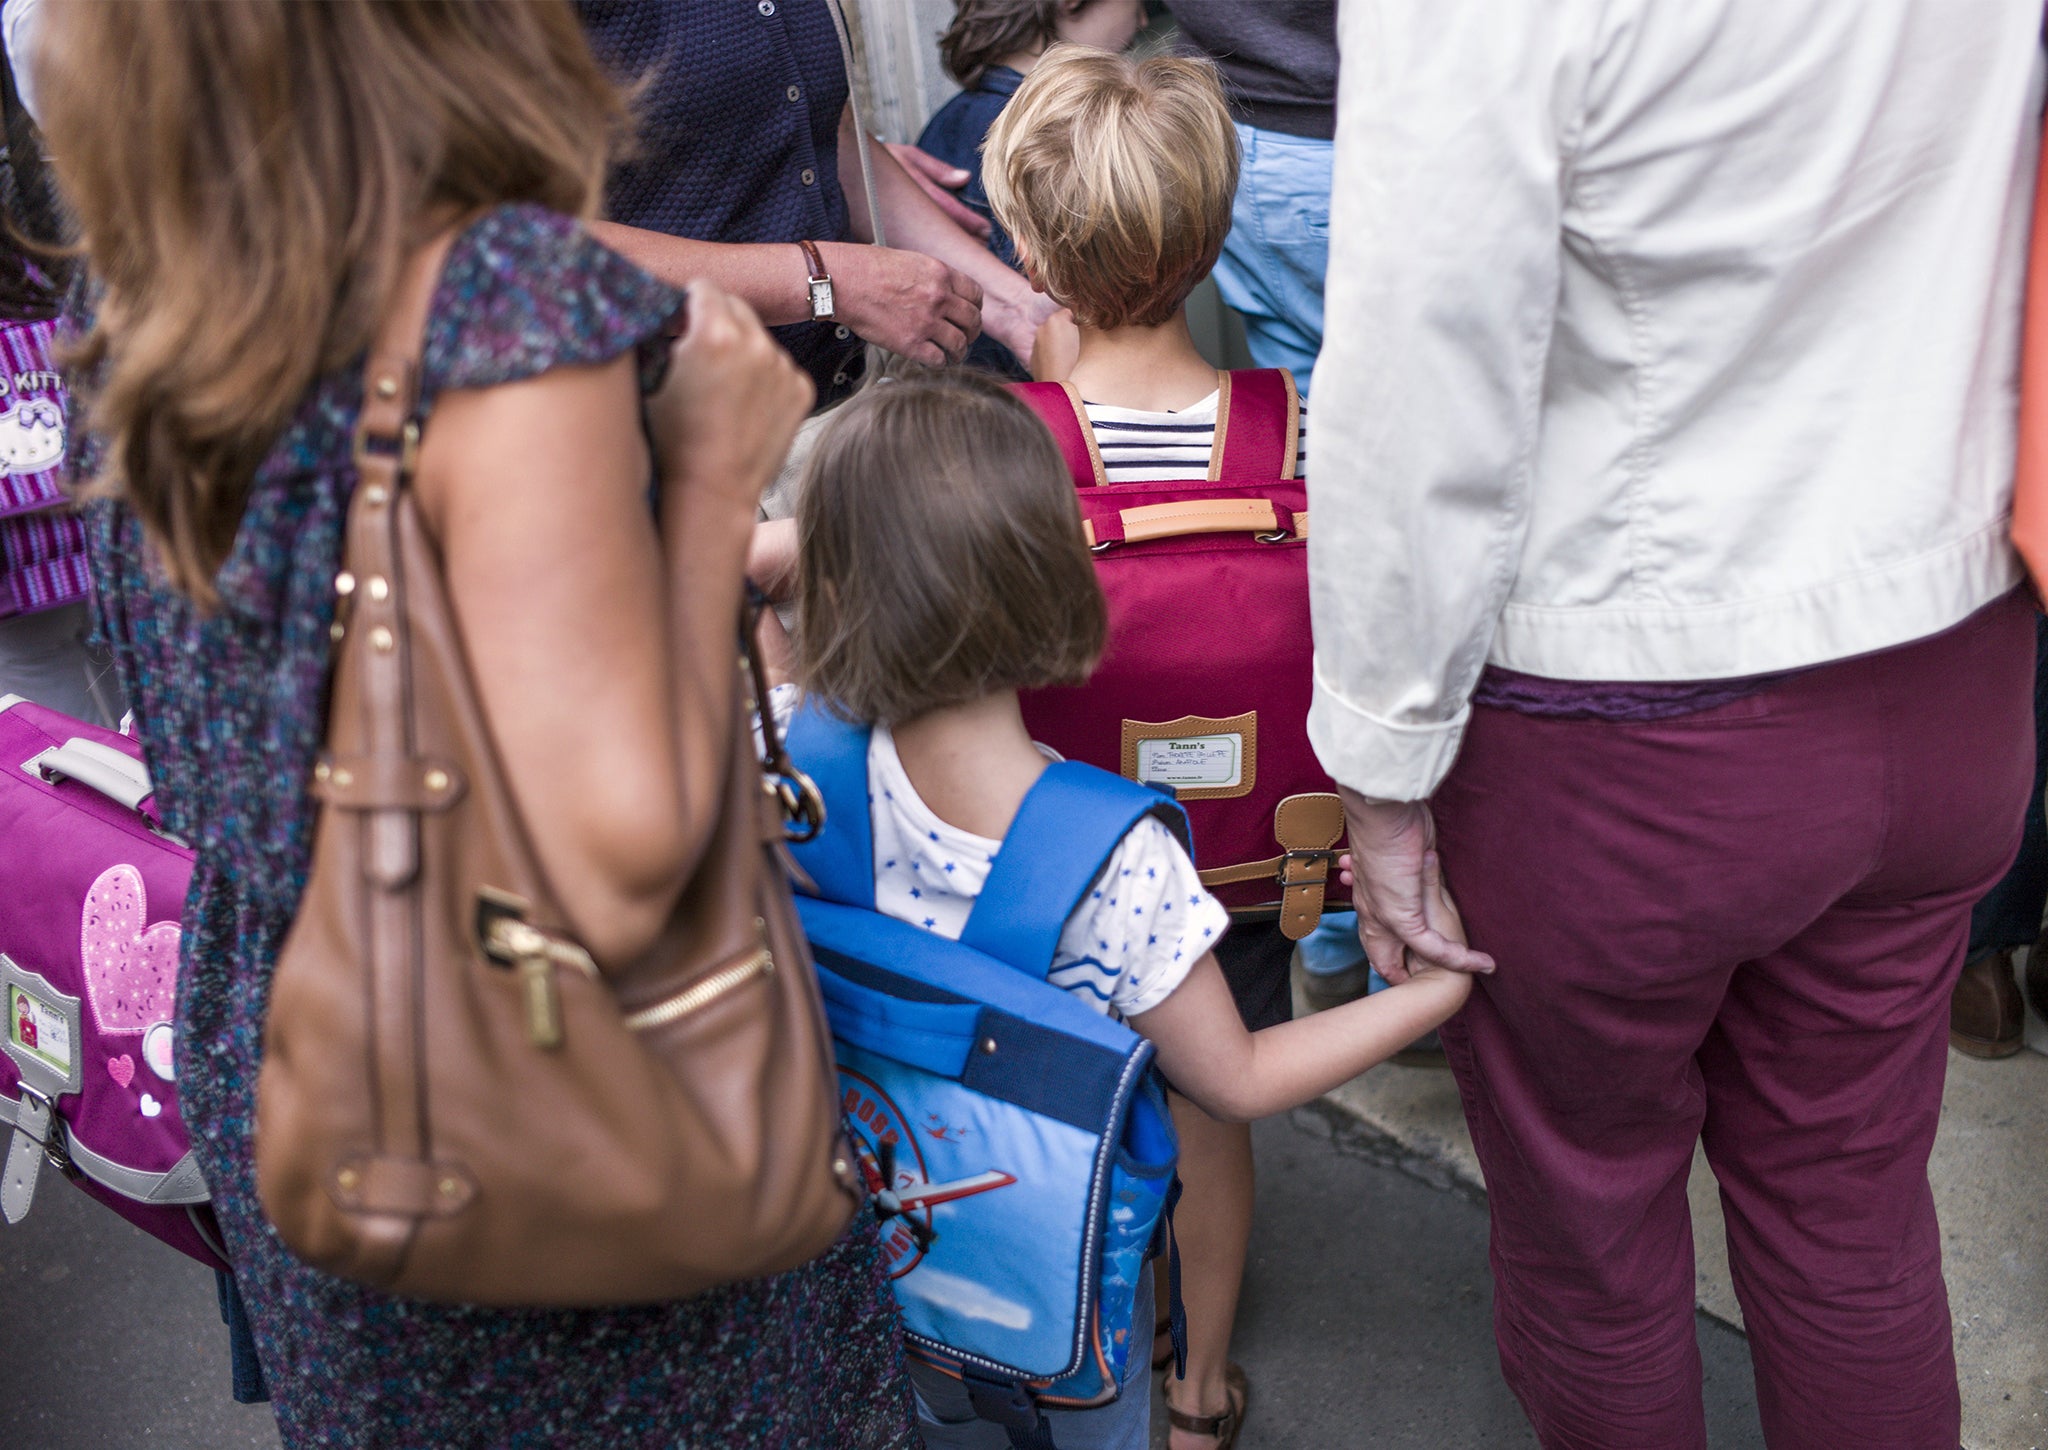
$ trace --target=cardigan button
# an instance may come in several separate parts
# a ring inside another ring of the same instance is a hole
[[[804,168],[800,173],[800,181],[806,187],[816,184],[816,172],[811,168]]]
[[[757,8],[762,17],[772,17],[776,11],[774,0],[759,0]]]

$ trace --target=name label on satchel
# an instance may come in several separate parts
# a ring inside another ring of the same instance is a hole
[[[1215,788],[1236,786],[1243,780],[1243,736],[1233,733],[1186,738],[1150,739],[1138,743],[1138,779],[1146,783],[1176,787]]]
[[[82,1060],[83,1036],[82,998],[59,990],[50,982],[0,951],[0,1003],[5,1009],[5,1030],[0,1035],[0,1051],[13,1060],[24,1083],[46,1093],[77,1093],[83,1086]]]
[[[1256,712],[1226,719],[1190,716],[1167,722],[1123,721],[1122,773],[1128,778],[1173,790],[1178,799],[1192,800],[1241,796],[1253,790],[1256,777]]]

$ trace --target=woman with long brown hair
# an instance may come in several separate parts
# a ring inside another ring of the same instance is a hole
[[[315,807],[306,789],[324,731],[324,693],[362,356],[407,264],[428,245],[447,248],[427,332],[420,405],[431,412],[415,488],[439,548],[464,653],[530,837],[571,924],[601,962],[642,951],[666,920],[713,822],[712,758],[685,758],[679,742],[730,729],[733,681],[723,668],[698,679],[683,660],[728,658],[754,505],[810,401],[811,387],[741,303],[700,285],[643,432],[641,380],[656,363],[680,296],[590,240],[576,219],[591,213],[623,112],[560,0],[229,0],[203,5],[51,2],[37,76],[48,132],[99,288],[79,363],[88,380],[95,553],[103,621],[147,749],[166,825],[198,845],[179,982],[177,1080],[289,1446],[894,1446],[911,1444],[890,1303],[869,1238],[856,1232],[803,1269],[670,1305],[615,1311],[498,1311],[395,1300],[301,1266],[262,1218],[252,1170],[252,1109],[271,972],[307,878]],[[646,508],[649,475],[656,478],[661,530]]]

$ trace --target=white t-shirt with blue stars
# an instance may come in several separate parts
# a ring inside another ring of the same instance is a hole
[[[1151,1010],[1166,999],[1222,937],[1229,921],[1225,907],[1202,886],[1191,858],[1163,824],[1147,817],[1117,847],[1091,893],[1070,916],[1061,937],[1049,979],[1106,1014],[1129,1017]],[[905,772],[887,726],[874,727],[868,757],[876,873],[876,905],[882,912],[952,939],[958,939],[1002,842],[966,832],[939,819],[919,796]]]

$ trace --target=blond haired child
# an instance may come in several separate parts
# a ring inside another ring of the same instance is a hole
[[[1032,370],[1071,382],[1083,402],[1110,483],[1205,476],[1217,432],[1220,376],[1196,349],[1186,321],[1186,298],[1213,268],[1230,228],[1239,164],[1238,144],[1217,72],[1208,60],[1174,56],[1134,58],[1060,45],[1043,55],[990,130],[983,158],[983,177],[995,215],[1014,241],[1021,267],[1071,318],[1044,330]],[[1175,1450],[1232,1444],[1250,1391],[1228,1354],[1250,1226],[1254,1186],[1250,1133],[1242,1123],[1219,1121],[1191,1094],[1173,1101],[1187,1189],[1179,1220],[1189,1337],[1186,1380],[1167,1384]],[[1289,1020],[1291,943],[1274,923],[1245,921],[1235,925],[1216,956],[1247,1028],[1257,1030]]]
[[[964,371],[910,376],[872,388],[838,411],[811,458],[800,508],[798,674],[802,689],[841,715],[874,725],[868,751],[876,910],[957,940],[1023,800],[1049,763],[1020,715],[1018,690],[1084,680],[1104,648],[1105,612],[1068,472],[1044,427],[1023,403],[987,377]],[[1149,816],[1128,833],[1063,931],[1047,979],[1150,1039],[1165,1077],[1209,1114],[1237,1123],[1302,1104],[1375,1064],[1454,1014],[1470,992],[1469,978],[1432,969],[1391,990],[1303,1020],[1248,1033],[1213,954],[1230,925],[1175,836]],[[1001,1450],[1011,1442],[999,1426],[976,1419],[966,1389],[937,1370],[912,1363],[921,1433],[932,1450]],[[1118,1401],[1094,1410],[1050,1412],[1050,1431],[1060,1450],[1146,1450],[1150,1399],[1142,1370],[1134,1369]],[[1460,935],[1450,902],[1432,892],[1432,919]]]

